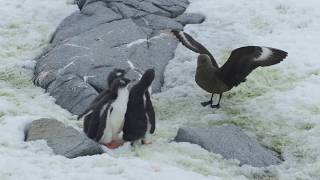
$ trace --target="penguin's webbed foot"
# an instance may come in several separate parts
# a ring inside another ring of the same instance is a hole
[[[107,148],[111,149],[115,149],[123,145],[123,142],[119,142],[113,141],[112,142],[105,144],[104,144]]]
[[[207,101],[205,102],[201,102],[201,104],[204,108],[205,107],[209,105],[213,106],[212,105],[212,101]]]
[[[140,141],[142,142],[141,143],[146,145],[147,144],[152,144],[152,141],[144,139]]]
[[[211,103],[211,108],[214,108],[219,109],[220,108],[220,104],[212,105]]]

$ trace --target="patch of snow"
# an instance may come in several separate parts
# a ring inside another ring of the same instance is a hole
[[[233,178],[240,174],[249,179],[320,179],[320,133],[320,94],[316,92],[320,87],[320,67],[317,48],[320,40],[320,23],[319,19],[320,13],[316,8],[320,3],[315,0],[309,0],[303,3],[296,0],[282,1],[278,0],[262,1],[255,0],[251,1],[243,0],[236,1],[229,0],[223,1],[213,0],[209,1],[201,0],[192,0],[188,12],[202,13],[207,17],[205,23],[198,25],[188,25],[184,30],[210,50],[221,66],[226,61],[233,49],[249,45],[273,47],[287,51],[289,55],[282,63],[270,67],[259,68],[249,75],[247,81],[223,95],[220,109],[202,108],[200,103],[211,96],[198,87],[194,81],[197,55],[180,44],[177,49],[175,59],[170,62],[166,69],[165,76],[165,82],[162,93],[156,96],[159,114],[163,123],[161,129],[176,129],[181,126],[212,126],[231,123],[241,126],[251,135],[256,137],[263,145],[280,152],[285,160],[283,164],[262,169],[247,166],[239,167],[228,165],[224,170],[209,163],[202,162],[202,166],[192,162],[192,167],[209,167],[207,173],[211,175],[219,175],[219,177],[226,178],[220,171],[227,172]],[[191,150],[185,153],[192,159]],[[218,160],[220,164],[226,160]],[[168,135],[174,136],[175,131]],[[205,173],[196,169],[196,172]]]
[[[191,179],[235,179],[320,179],[320,93],[320,63],[318,63],[318,47],[320,27],[320,12],[317,8],[320,4],[319,0],[307,0],[303,2],[296,0],[271,0],[267,1],[253,0],[227,0],[223,1],[213,0],[192,0],[187,12],[198,12],[206,15],[207,19],[202,25],[186,25],[185,30],[210,50],[220,65],[224,63],[232,50],[242,46],[252,45],[272,47],[285,50],[290,55],[282,63],[273,66],[258,69],[248,76],[248,80],[224,95],[219,109],[204,108],[199,104],[211,96],[199,88],[194,81],[197,54],[179,45],[176,51],[176,56],[168,65],[165,72],[165,81],[162,93],[154,94],[153,102],[156,111],[157,127],[155,134],[151,137],[153,144],[149,145],[132,147],[128,144],[116,150],[107,150],[107,154],[69,159],[53,154],[44,141],[24,142],[24,130],[32,120],[44,117],[57,119],[80,130],[83,124],[68,112],[55,104],[53,99],[40,88],[34,87],[31,80],[33,75],[32,69],[22,68],[33,66],[30,62],[48,42],[50,36],[62,19],[75,10],[76,6],[67,5],[65,0],[50,1],[18,0],[4,1],[0,7],[1,20],[0,25],[0,60],[2,64],[0,68],[0,179],[4,180],[25,178],[34,180],[41,179],[89,179],[93,178],[104,179]],[[254,168],[246,165],[239,167],[238,160],[225,160],[220,155],[210,153],[195,144],[171,142],[180,126],[197,126],[208,127],[223,123],[232,123],[240,126],[266,146],[281,152],[285,161],[282,165],[265,168]]]

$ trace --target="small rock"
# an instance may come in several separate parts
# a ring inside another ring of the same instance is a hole
[[[174,19],[178,22],[183,25],[192,24],[199,24],[205,21],[205,16],[201,15],[202,14],[190,13],[186,13],[181,15]]]
[[[267,167],[267,166],[280,164],[282,161],[277,157],[271,151],[266,149],[260,145],[255,139],[250,137],[243,132],[240,128],[234,125],[224,125],[226,126],[221,126],[209,128],[180,128],[176,137],[175,136],[175,141],[180,142],[188,142],[200,145],[203,148],[211,152],[222,155],[225,159],[236,159],[240,161],[240,165],[247,164],[256,167]]]
[[[84,133],[80,132],[73,128],[65,126],[64,124],[56,120],[52,119],[40,119],[32,122],[31,126],[26,135],[26,141],[42,140],[46,140],[49,147],[52,148],[54,153],[64,156],[68,158],[75,158],[81,156],[93,155],[98,154],[102,154],[103,151],[100,145],[88,138]]]

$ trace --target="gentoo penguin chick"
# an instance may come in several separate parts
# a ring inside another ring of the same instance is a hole
[[[123,78],[118,78],[113,81],[109,90],[101,100],[97,102],[92,110],[83,116],[84,118],[84,131],[88,137],[100,143],[105,145],[109,148],[113,149],[123,144],[121,134],[123,126],[125,113],[126,113],[129,94],[127,87],[130,81],[129,79],[122,77]]]
[[[94,99],[86,110],[78,116],[78,120],[83,117],[83,116],[87,114],[94,109],[97,103],[102,100],[106,97],[108,97],[109,91],[110,93],[110,88],[112,83],[115,79],[124,77],[128,72],[131,69],[129,68],[125,69],[121,69],[115,68],[109,74],[107,78],[108,88],[107,88],[100,92],[98,96]]]
[[[212,108],[220,108],[220,101],[223,93],[230,90],[234,87],[245,81],[247,76],[255,69],[259,67],[269,66],[280,63],[284,59],[287,57],[287,52],[277,49],[268,47],[252,46],[241,47],[232,51],[230,57],[220,69],[213,56],[211,54],[205,47],[198,42],[193,39],[190,35],[184,32],[180,31],[172,31],[175,36],[181,41],[184,46],[193,51],[199,53],[195,78],[196,84],[206,91],[212,93],[210,101],[200,103],[204,106],[211,105]],[[219,94],[219,99],[218,103],[214,106],[212,99],[214,94]]]
[[[132,87],[130,91],[127,111],[125,117],[125,121],[123,131],[123,140],[133,142],[141,140],[143,144],[149,144],[152,142],[148,138],[149,134],[153,134],[155,130],[155,114],[151,100],[150,96],[149,89],[155,77],[155,71],[152,69],[148,69],[143,75],[138,83]]]

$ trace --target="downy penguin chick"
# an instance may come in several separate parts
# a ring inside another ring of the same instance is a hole
[[[143,144],[149,144],[152,142],[148,138],[149,134],[153,134],[155,130],[155,114],[153,106],[151,101],[149,89],[155,77],[155,71],[152,69],[148,69],[143,75],[138,83],[134,85],[130,91],[127,111],[125,117],[125,121],[123,131],[123,140],[133,142],[141,140]]]
[[[109,91],[102,98],[102,99],[95,104],[94,108],[84,115],[84,131],[88,137],[100,143],[105,145],[109,148],[115,148],[119,146],[123,143],[121,135],[124,122],[124,118],[127,108],[129,93],[127,88],[130,81],[129,79],[123,77],[114,80],[111,85]]]
[[[110,88],[112,83],[115,79],[124,77],[128,72],[131,69],[129,68],[125,69],[121,69],[115,68],[109,74],[107,78],[108,87],[99,93],[99,95],[93,100],[89,106],[84,112],[79,115],[78,116],[78,120],[82,118],[84,116],[90,114],[90,112],[92,112],[95,107],[99,102],[99,101],[103,101],[104,98],[108,97],[108,95],[110,92]]]

